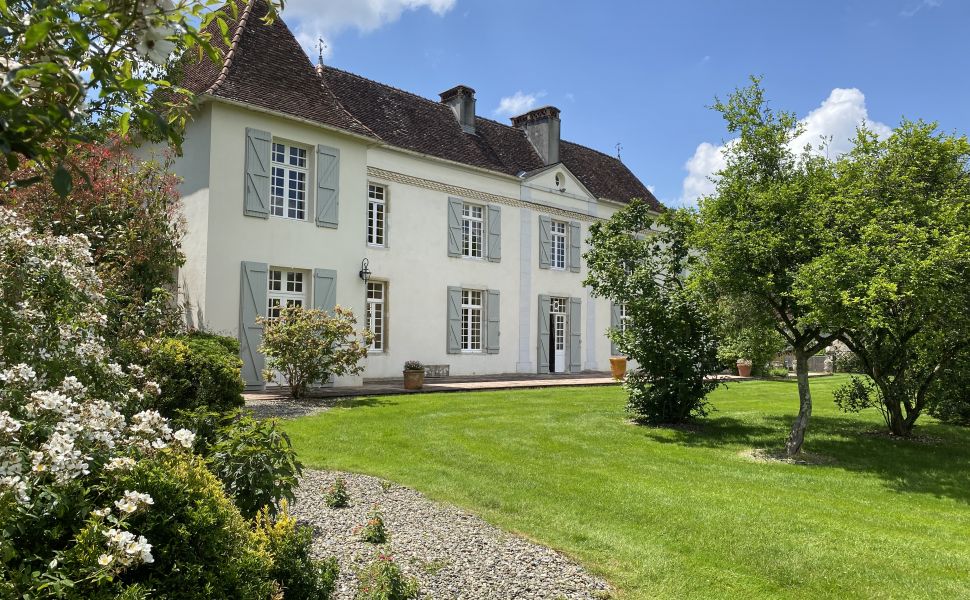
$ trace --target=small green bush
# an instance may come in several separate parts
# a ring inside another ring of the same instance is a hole
[[[930,388],[928,406],[929,413],[941,421],[951,424],[970,427],[970,355],[965,354],[958,357],[945,368],[941,370],[937,379]]]
[[[266,508],[257,515],[256,526],[257,533],[264,538],[266,546],[273,558],[272,578],[281,585],[285,600],[325,600],[331,596],[334,590],[339,569],[336,558],[332,557],[325,560],[315,560],[310,557],[310,549],[312,542],[312,531],[310,527],[298,525],[296,519],[288,515],[287,504],[284,500],[275,518]]]
[[[390,555],[379,554],[377,558],[358,574],[359,584],[354,600],[411,600],[418,597],[419,587],[417,580],[413,577],[406,577]]]
[[[326,490],[325,501],[330,508],[343,508],[349,506],[349,494],[347,490],[345,480],[341,477],[337,477],[333,484]]]
[[[303,468],[294,451],[288,435],[280,429],[275,421],[254,419],[248,411],[236,410],[229,413],[215,413],[210,411],[198,410],[182,413],[174,422],[179,426],[196,432],[195,451],[205,458],[210,469],[222,482],[226,490],[246,518],[253,519],[262,508],[268,506],[271,513],[275,513],[282,500],[295,501],[293,492]]]
[[[381,514],[375,505],[374,510],[369,514],[367,522],[359,528],[360,536],[361,540],[369,543],[378,544],[382,544],[386,542],[389,537]]]
[[[156,598],[177,598],[181,600],[210,599],[266,600],[271,594],[273,560],[264,543],[238,511],[215,476],[207,470],[201,459],[190,455],[162,454],[155,459],[139,461],[129,472],[122,472],[112,483],[110,496],[121,497],[126,490],[137,490],[150,496],[154,502],[150,509],[131,518],[131,529],[144,535],[151,542],[154,561],[149,568],[143,567],[123,572],[120,576],[126,582],[143,584]]]
[[[154,407],[165,416],[175,416],[178,411],[200,409],[222,412],[241,407],[244,403],[241,395],[245,385],[241,375],[242,362],[239,356],[239,344],[235,339],[198,332],[194,332],[183,336],[164,338],[150,345],[146,373],[161,386],[161,392]]]

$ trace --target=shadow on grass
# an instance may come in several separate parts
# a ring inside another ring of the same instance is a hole
[[[334,399],[330,401],[334,407],[339,408],[377,407],[380,406],[393,406],[399,404],[390,397],[347,397]]]
[[[831,464],[807,466],[813,469],[839,469],[873,474],[881,478],[890,489],[899,492],[912,492],[950,498],[970,504],[970,434],[951,426],[930,423],[918,424],[915,439],[895,438],[883,434],[880,424],[851,417],[812,416],[804,447],[806,451],[833,459]],[[782,449],[794,416],[766,415],[748,421],[726,416],[703,419],[688,428],[643,428],[644,436],[661,443],[674,443],[692,447],[714,448],[738,446],[772,451]]]

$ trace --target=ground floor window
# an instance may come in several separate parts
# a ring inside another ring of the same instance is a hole
[[[369,350],[376,352],[384,352],[386,344],[386,331],[387,327],[385,311],[387,284],[383,282],[368,282],[365,320],[366,326],[373,335],[373,340]]]
[[[466,352],[482,352],[482,315],[483,303],[481,290],[469,290],[463,289],[461,295],[462,299],[461,310],[461,351]]]
[[[621,333],[625,332],[627,325],[628,319],[627,308],[624,302],[618,305],[619,319],[618,328]]]
[[[268,296],[267,317],[271,319],[279,318],[282,308],[298,306],[304,306],[306,302],[305,272],[301,271],[271,267],[269,271],[268,284]]]

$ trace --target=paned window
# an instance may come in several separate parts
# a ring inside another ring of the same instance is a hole
[[[481,258],[484,256],[484,206],[465,203],[462,207],[462,255],[466,257]]]
[[[461,321],[461,351],[466,352],[480,352],[482,348],[482,332],[483,292],[479,290],[462,290]]]
[[[566,268],[567,237],[567,223],[559,221],[552,221],[551,234],[552,268],[563,270]]]
[[[271,214],[275,216],[293,219],[302,220],[306,219],[307,199],[307,182],[308,174],[306,149],[281,143],[273,142],[272,149],[271,203],[270,210]]]
[[[373,335],[373,340],[370,347],[370,351],[381,352],[385,350],[386,331],[387,327],[385,307],[386,297],[386,284],[382,282],[367,282],[367,296],[365,322],[367,327]]]
[[[386,246],[386,191],[384,186],[369,184],[368,189],[367,218],[367,244],[374,246]]]
[[[621,332],[625,332],[627,326],[628,318],[627,313],[627,309],[625,303],[621,303],[618,308],[619,310],[619,322],[618,327]]]
[[[306,296],[304,278],[304,273],[300,271],[270,268],[268,282],[268,300],[267,315],[271,320],[280,317],[281,309],[285,307],[305,306]]]

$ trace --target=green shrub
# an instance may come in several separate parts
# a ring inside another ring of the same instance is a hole
[[[165,416],[173,416],[180,410],[206,409],[221,412],[243,406],[242,392],[245,386],[241,374],[242,361],[239,357],[239,344],[235,339],[198,332],[194,332],[187,335],[162,339],[150,345],[147,372],[161,387],[161,394],[154,407]]]
[[[325,496],[325,503],[331,508],[343,508],[349,506],[349,494],[347,490],[345,480],[341,477],[337,477],[333,484],[327,490]]]
[[[368,516],[368,520],[364,525],[359,527],[360,539],[363,541],[375,544],[382,544],[387,541],[389,537],[381,514],[376,506]]]
[[[261,537],[256,534],[226,494],[217,478],[206,469],[202,460],[193,456],[164,454],[153,460],[139,461],[129,472],[121,474],[113,483],[113,495],[121,497],[126,490],[138,490],[151,496],[154,502],[150,509],[132,518],[133,528],[151,540],[154,561],[150,568],[139,568],[121,573],[122,580],[142,584],[153,591],[153,597],[189,600],[210,599],[266,600],[271,593],[273,560]]]
[[[257,515],[256,526],[257,533],[264,538],[266,546],[273,558],[272,578],[282,587],[285,600],[324,600],[330,597],[334,590],[339,570],[337,560],[333,557],[323,560],[310,559],[310,549],[312,542],[312,531],[310,527],[298,525],[296,519],[288,514],[285,500],[275,518],[266,508]]]
[[[390,555],[379,554],[377,558],[358,574],[359,584],[354,600],[410,600],[418,597],[419,589],[417,580],[412,577],[406,577]]]
[[[970,356],[965,354],[960,356],[945,368],[941,370],[937,379],[930,388],[928,405],[930,414],[940,420],[950,424],[965,426],[970,426]]]
[[[270,512],[274,514],[282,500],[295,501],[293,491],[302,472],[302,464],[298,459],[287,434],[280,429],[275,421],[254,419],[249,412],[238,410],[225,414],[199,410],[183,413],[175,421],[178,426],[189,428],[196,432],[195,451],[205,458],[210,469],[221,481],[243,515],[250,520],[265,506],[269,506]]]

